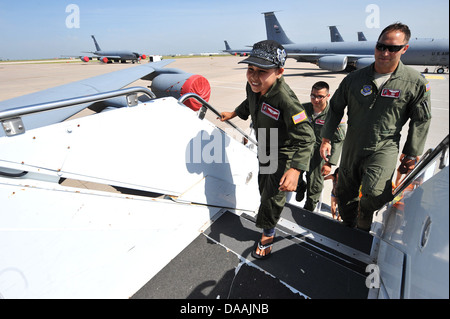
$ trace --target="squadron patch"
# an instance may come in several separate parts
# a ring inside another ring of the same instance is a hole
[[[302,122],[307,119],[306,112],[304,111],[301,112],[293,116],[292,117],[294,124],[297,124]]]
[[[371,94],[372,94],[373,90],[372,92],[372,86],[370,85],[364,85],[361,91],[360,91],[363,96],[367,96]]]
[[[400,96],[401,91],[400,90],[384,88],[382,91],[381,96],[384,97],[395,98],[399,98]]]
[[[270,117],[275,120],[278,120],[280,115],[280,111],[278,110],[266,103],[263,103],[261,108],[261,112],[266,115]]]

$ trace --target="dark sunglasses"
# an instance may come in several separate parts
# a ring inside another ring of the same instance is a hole
[[[387,50],[390,52],[397,52],[399,51],[407,45],[388,45],[378,42],[376,44],[376,49],[380,51],[384,51]]]

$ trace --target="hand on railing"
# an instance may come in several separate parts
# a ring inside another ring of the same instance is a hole
[[[231,119],[232,119],[238,115],[233,111],[234,112],[224,112],[220,113],[220,116],[216,118],[223,122],[227,121]]]
[[[395,183],[393,184],[394,188],[398,186],[415,167],[419,160],[419,157],[406,156],[405,154],[401,154],[400,159],[399,159],[401,163],[400,164],[396,171],[397,174],[396,177]],[[402,178],[403,175],[403,180]]]
[[[231,126],[247,139],[256,145],[258,145],[257,141],[250,137],[243,131],[234,124],[230,122],[228,118],[224,118],[224,113],[236,113],[234,112],[224,112],[220,113],[215,109],[207,102],[201,98],[201,97],[194,93],[186,93],[177,100],[181,103],[182,103],[186,100],[192,98],[196,99],[198,101],[203,105],[199,112],[201,113],[198,118],[203,119],[207,108],[208,109],[210,110],[223,122],[225,122]],[[237,114],[233,116],[234,118]]]
[[[398,171],[402,174],[407,174],[414,169],[414,168],[416,164],[419,160],[419,157],[417,156],[407,156],[404,154],[402,154],[400,158],[401,163],[399,167],[398,166]]]

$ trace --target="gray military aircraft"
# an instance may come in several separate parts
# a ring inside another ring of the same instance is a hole
[[[139,54],[139,53],[126,50],[113,50],[107,51],[101,49],[94,36],[95,35],[91,35],[95,45],[97,51],[89,52],[83,52],[86,53],[91,53],[95,56],[79,56],[80,59],[85,62],[88,62],[94,58],[104,63],[121,62],[125,64],[127,60],[131,60],[132,63],[138,62],[142,59],[146,59],[147,56],[144,54]]]
[[[224,40],[225,46],[225,50],[222,50],[222,52],[226,52],[232,55],[246,56],[247,55],[251,52],[251,48],[247,49],[232,49],[228,43],[227,40]]]
[[[370,41],[319,43],[309,43],[301,44],[292,42],[287,36],[273,12],[264,12],[265,18],[267,38],[281,43],[285,48],[289,57],[295,59],[299,62],[308,62],[316,64],[322,69],[337,72],[345,70],[359,69],[374,63],[374,55],[375,41]],[[449,63],[449,43],[447,39],[431,39],[418,41],[411,39],[409,43],[410,46],[408,50],[402,57],[402,63],[409,65],[418,65],[437,66],[437,73],[443,73],[445,68],[448,69]]]

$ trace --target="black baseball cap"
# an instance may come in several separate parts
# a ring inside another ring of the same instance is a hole
[[[254,65],[260,68],[266,69],[279,68],[284,67],[287,55],[285,50],[283,46],[277,42],[272,40],[264,40],[254,44],[251,52],[248,58],[237,63],[244,63]]]

